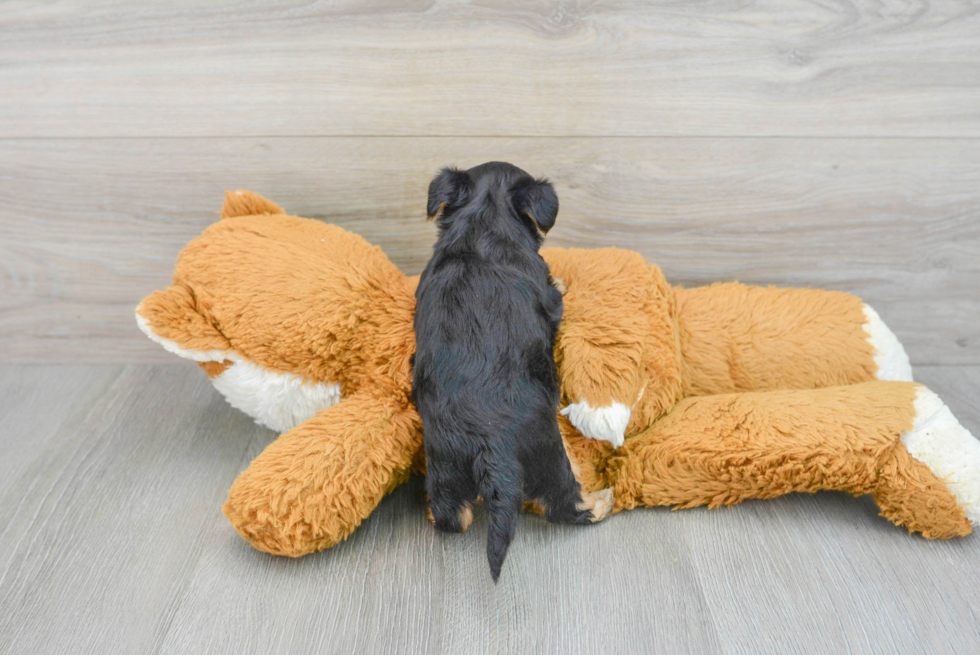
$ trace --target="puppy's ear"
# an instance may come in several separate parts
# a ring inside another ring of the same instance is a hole
[[[447,205],[460,204],[465,201],[472,184],[468,174],[453,167],[446,167],[431,181],[428,192],[427,213],[428,220],[434,219]]]
[[[547,232],[554,226],[559,208],[558,197],[551,184],[546,179],[539,179],[516,190],[513,195],[514,206],[518,213],[529,216],[542,232]]]

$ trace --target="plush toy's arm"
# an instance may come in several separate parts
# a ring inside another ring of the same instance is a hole
[[[374,509],[385,494],[407,479],[410,468],[422,445],[420,419],[412,406],[394,395],[386,397],[365,391],[342,401],[282,435],[265,449],[238,478],[230,489],[224,512],[243,537],[259,550],[278,555],[299,556],[331,547],[346,538]]]
[[[780,389],[806,389],[856,383],[877,379],[910,381],[912,377],[908,359],[900,343],[872,309],[855,296],[840,292],[815,289],[753,287],[733,282],[690,289],[675,289],[678,331],[683,363],[684,396]]]
[[[752,498],[769,498],[792,492],[846,491],[856,495],[873,493],[884,517],[932,539],[967,535],[980,521],[980,446],[930,390],[912,383],[878,381],[823,389],[715,395],[685,399],[648,430],[631,438],[610,460],[617,508],[670,505],[681,508],[705,505],[714,508]]]
[[[563,399],[569,404],[561,411],[583,435],[621,446],[631,423],[645,425],[672,405],[679,390],[679,372],[675,373],[677,361],[676,342],[670,315],[673,298],[663,276],[638,253],[611,248],[594,250],[550,249],[542,252],[554,276],[561,278],[567,288],[564,298],[564,316],[557,340],[556,359],[560,373]]]

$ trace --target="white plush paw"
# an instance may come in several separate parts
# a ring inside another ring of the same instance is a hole
[[[935,393],[924,387],[919,387],[914,404],[916,414],[912,429],[902,434],[902,441],[910,455],[927,466],[941,480],[945,483],[964,511],[967,517],[974,526],[980,525],[980,443],[958,421],[948,408]]]
[[[615,401],[609,406],[592,408],[586,400],[569,405],[560,411],[561,415],[567,416],[573,426],[588,438],[609,442],[615,449],[623,445],[625,438],[625,431],[629,423],[631,415],[630,408],[621,403]]]
[[[912,370],[909,359],[901,343],[895,335],[882,320],[875,310],[866,304],[862,304],[865,317],[865,321],[862,327],[867,335],[867,340],[875,350],[874,360],[878,367],[876,378],[880,380],[901,381],[913,381]]]

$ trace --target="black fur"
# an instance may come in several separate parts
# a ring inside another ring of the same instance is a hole
[[[540,500],[549,521],[590,523],[591,512],[576,508],[582,497],[562,444],[556,417],[560,389],[552,350],[563,308],[561,293],[550,284],[548,267],[538,252],[544,233],[554,225],[559,203],[552,186],[507,163],[492,162],[464,171],[446,168],[430,183],[428,206],[430,217],[437,215],[439,238],[417,289],[413,396],[423,423],[427,471],[426,485],[436,526],[443,531],[461,531],[460,511],[482,495],[488,518],[487,554],[493,579],[497,580],[516,526],[519,509],[525,500]]]

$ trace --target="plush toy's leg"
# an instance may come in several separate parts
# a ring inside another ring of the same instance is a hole
[[[824,389],[733,394],[688,398],[648,430],[632,438],[610,459],[617,509],[666,505],[682,508],[704,505],[714,508],[752,498],[769,498],[792,492],[839,490],[858,495],[873,493],[885,517],[929,537],[965,536],[980,519],[980,445],[960,426],[941,402],[925,388],[911,383],[879,381]]]
[[[793,289],[750,287],[735,282],[691,289],[676,289],[677,316],[683,363],[685,396],[781,389],[807,389],[857,383],[877,379],[910,381],[912,377],[908,359],[900,343],[872,309],[850,294],[814,289]]]
[[[567,288],[563,298],[566,317],[575,317],[563,322],[557,340],[556,355],[566,406],[562,412],[585,436],[621,446],[626,432],[649,424],[669,409],[681,396],[681,373],[673,313],[674,295],[659,269],[650,265],[639,253],[608,248],[591,250],[568,249],[548,249],[541,251],[553,274],[563,280]]]
[[[259,550],[279,555],[298,556],[331,547],[346,538],[375,508],[383,496],[407,479],[411,466],[422,446],[420,419],[411,405],[392,397],[379,397],[363,392],[346,399],[284,434],[266,448],[237,479],[231,488],[223,511],[243,537]]]

